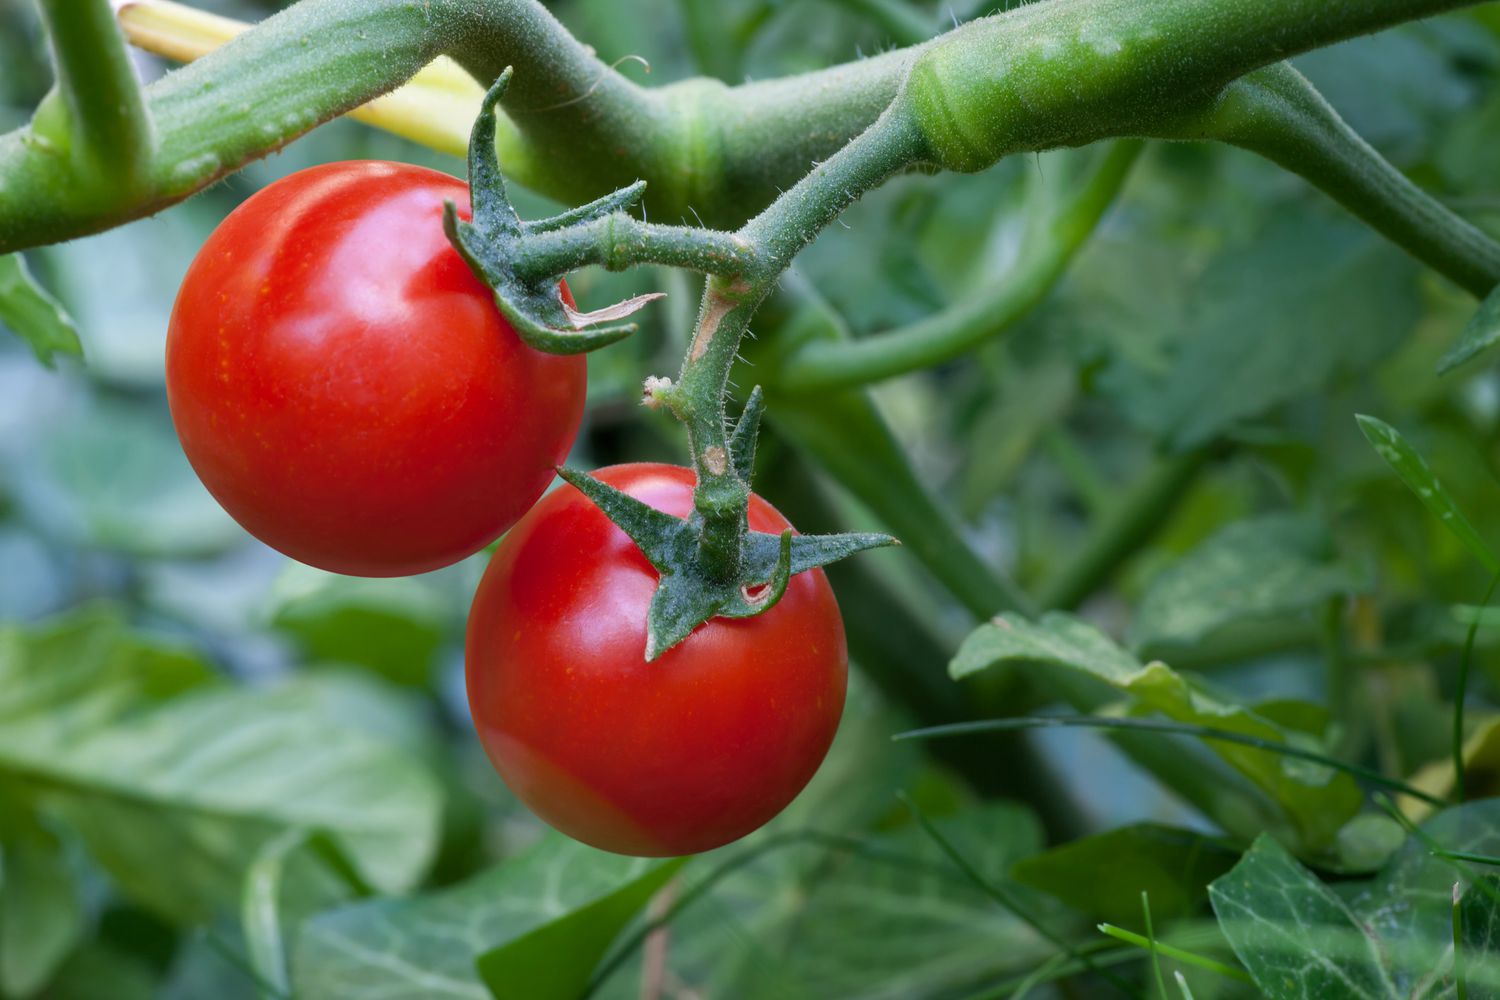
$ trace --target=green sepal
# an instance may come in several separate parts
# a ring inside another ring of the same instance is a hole
[[[574,225],[584,224],[617,212],[625,211],[636,206],[640,201],[646,188],[646,182],[638,180],[626,187],[619,189],[586,204],[543,219],[520,223],[527,233],[551,232]]]
[[[609,323],[633,312],[655,296],[642,296],[590,313],[577,313],[562,300],[558,275],[523,281],[513,266],[528,235],[555,230],[593,220],[638,203],[645,186],[640,181],[579,208],[531,224],[523,223],[509,202],[495,147],[496,108],[512,77],[512,69],[507,66],[486,94],[471,133],[468,164],[473,221],[460,220],[454,203],[445,202],[443,222],[448,239],[480,280],[493,290],[497,307],[525,343],[538,350],[555,354],[574,354],[595,350],[626,337],[638,328],[632,323]]]
[[[764,393],[758,384],[752,390],[739,419],[729,438],[728,447],[731,463],[736,475],[744,482],[749,483],[752,476],[760,422],[765,408]]]
[[[897,544],[890,536],[868,533],[798,536],[789,529],[779,534],[746,530],[743,537],[739,572],[731,579],[716,578],[704,568],[699,543],[703,520],[696,512],[685,519],[666,514],[585,473],[561,468],[558,474],[592,501],[635,542],[661,576],[648,612],[646,658],[650,662],[689,636],[695,628],[714,617],[747,618],[767,612],[783,597],[792,575],[819,567],[867,549]],[[758,419],[759,409],[746,408],[752,422]],[[753,431],[748,453],[753,455]]]

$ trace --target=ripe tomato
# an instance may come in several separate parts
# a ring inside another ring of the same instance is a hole
[[[422,572],[449,564],[480,549],[513,524],[543,493],[577,433],[586,392],[586,364],[581,356],[550,356],[526,346],[497,310],[492,295],[449,244],[441,227],[442,201],[452,198],[466,214],[469,194],[464,182],[436,171],[392,162],[343,162],[306,169],[264,188],[231,213],[205,243],[187,272],[171,317],[166,364],[168,399],[183,450],[207,488],[239,523],[262,541],[303,562],[341,573],[384,577]]]
[[[718,847],[751,832],[782,810],[808,782],[827,752],[842,713],[847,681],[847,657],[842,622],[832,591],[821,569],[795,575],[780,603],[755,619],[712,619],[653,662],[644,661],[647,609],[659,576],[634,543],[577,489],[565,485],[544,498],[504,538],[476,593],[467,634],[467,688],[476,728],[489,756],[511,789],[542,818],[580,841],[618,853],[659,856],[694,853]],[[681,467],[632,463],[599,470],[596,477],[665,512],[685,517],[692,508],[693,471]],[[748,512],[752,529],[779,533],[789,526],[777,511],[756,495]]]

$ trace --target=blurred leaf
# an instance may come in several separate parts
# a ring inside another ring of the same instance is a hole
[[[1075,840],[1016,863],[1011,872],[1016,881],[1051,894],[1090,918],[1142,930],[1141,892],[1148,892],[1154,921],[1161,921],[1192,914],[1206,899],[1207,883],[1232,868],[1240,853],[1225,841],[1194,831],[1143,822]]]
[[[324,834],[310,834],[306,829],[290,829],[264,844],[245,874],[240,909],[240,926],[248,961],[260,980],[283,996],[291,996],[285,945],[290,932],[312,913],[336,906],[369,891],[356,871],[352,870],[341,856],[335,843]]]
[[[131,633],[113,608],[97,604],[29,630],[13,625],[0,628],[0,743],[23,745],[83,735],[88,731],[108,726],[127,714],[208,684],[214,676],[207,666],[184,649]]]
[[[1334,379],[1363,371],[1384,358],[1414,326],[1420,314],[1415,266],[1360,226],[1300,212],[1278,215],[1249,246],[1235,246],[1216,257],[1197,281],[1179,340],[1180,346],[1168,370],[1138,384],[1127,401],[1144,425],[1181,450],[1205,443],[1247,418],[1257,417],[1276,406],[1324,388]]]
[[[143,410],[118,401],[94,401],[72,408],[36,430],[36,437],[27,444],[27,462],[16,484],[17,498],[36,524],[75,544],[97,546],[135,555],[202,555],[222,550],[247,537],[202,485],[181,450],[164,407]]]
[[[316,916],[303,925],[296,946],[293,968],[295,994],[303,1000],[427,1000],[435,995],[489,1000],[475,963],[479,957],[606,899],[675,862],[625,857],[596,850],[552,832],[530,850],[455,887],[405,900],[386,899],[364,902]],[[599,926],[588,919],[573,926],[593,940]]]
[[[1454,883],[1475,880],[1490,871],[1484,866],[1458,863],[1433,855],[1426,841],[1412,836],[1380,875],[1351,895],[1352,906],[1372,933],[1378,935],[1386,952],[1392,956],[1392,976],[1402,995],[1428,1000],[1446,1000],[1455,996],[1451,979],[1452,909]],[[1447,850],[1493,856],[1500,853],[1500,800],[1489,799],[1447,809],[1422,824],[1426,839]],[[1500,996],[1500,955],[1493,951],[1468,954],[1470,998]]]
[[[1336,847],[1337,861],[1336,870],[1345,873],[1355,872],[1366,873],[1374,871],[1383,866],[1404,843],[1406,835],[1404,828],[1391,817],[1380,813],[1367,812],[1356,816],[1339,831]]]
[[[179,653],[154,651],[104,616],[94,614],[29,635],[16,627],[0,632],[0,772],[14,772],[39,790],[40,804],[80,833],[96,859],[128,894],[183,923],[199,921],[238,895],[240,875],[265,841],[287,827],[327,831],[367,881],[389,892],[409,887],[422,875],[435,847],[440,800],[434,781],[404,752],[328,717],[295,689],[263,691],[203,685],[200,666],[186,667]],[[183,688],[183,673],[197,689],[168,695]]]
[[[1500,340],[1500,286],[1497,286],[1486,298],[1462,332],[1457,342],[1440,360],[1438,368],[1439,373],[1446,373],[1468,361]]]
[[[277,996],[262,988],[245,955],[246,949],[234,924],[226,919],[185,935],[177,947],[163,980],[150,995],[155,1000],[286,1000],[289,995]]]
[[[1459,905],[1462,925],[1462,947],[1484,955],[1500,955],[1500,906],[1495,902],[1500,895],[1500,878],[1492,874],[1483,874],[1478,881],[1483,884],[1472,885],[1463,892]],[[1486,990],[1482,993],[1471,991],[1476,1000],[1481,996],[1493,996],[1494,992]]]
[[[1460,964],[1460,969],[1476,960],[1487,961],[1492,970],[1494,958],[1500,954],[1500,903],[1500,877],[1485,874],[1466,890],[1458,902],[1458,917],[1463,928],[1458,944],[1463,952],[1455,964]],[[1492,980],[1481,984],[1470,984],[1467,993],[1471,1000],[1495,1000],[1500,994]]]
[[[83,353],[75,325],[60,304],[41,287],[30,274],[24,259],[19,252],[0,256],[0,323],[25,340],[42,363],[52,368],[57,354],[81,358]]]
[[[1478,799],[1500,795],[1500,716],[1492,716],[1473,726],[1464,742],[1462,751],[1465,767],[1465,788],[1467,796]],[[1448,796],[1454,789],[1454,767],[1451,755],[1428,762],[1411,777],[1408,782],[1417,788],[1439,796]],[[1421,817],[1432,811],[1431,805],[1415,798],[1403,797],[1400,805],[1408,816]]]
[[[1406,26],[1322,49],[1297,58],[1296,64],[1361,136],[1398,162],[1415,160],[1430,143],[1432,134],[1442,124],[1459,116],[1475,87],[1445,39],[1428,24]],[[1471,44],[1479,39],[1475,32],[1464,32]]]
[[[1322,884],[1269,835],[1261,835],[1233,870],[1210,885],[1210,894],[1221,928],[1237,955],[1266,996],[1276,1000],[1360,1000],[1402,998],[1385,967],[1379,941],[1347,904]],[[1366,941],[1364,954],[1342,946],[1341,938],[1358,934]]]
[[[1473,945],[1463,957],[1472,998],[1500,996],[1500,963],[1493,949],[1480,946],[1494,935],[1496,898],[1488,895],[1490,876],[1470,865],[1434,855],[1432,845],[1451,851],[1493,856],[1500,847],[1500,801],[1488,800],[1446,810],[1426,823],[1421,837],[1411,837],[1377,878],[1364,883],[1325,887],[1268,836],[1262,836],[1236,867],[1209,888],[1222,931],[1264,992],[1274,1000],[1311,998],[1378,997],[1448,1000],[1456,996],[1452,975],[1454,886],[1482,878],[1481,899],[1464,896],[1465,939]]]
[[[496,1000],[577,1000],[584,996],[596,967],[616,938],[688,859],[679,857],[656,865],[602,898],[536,928],[503,945],[480,955],[476,962],[479,975]]]
[[[925,833],[913,825],[865,840],[869,854],[814,848],[822,861],[800,882],[740,880],[678,919],[673,932],[673,966],[690,982],[704,982],[703,995],[748,1000],[821,1000],[838,997],[897,1000],[920,996],[964,995],[962,988],[1011,973],[1027,972],[1056,951],[1053,945],[970,883]],[[1045,898],[1007,880],[1010,865],[1041,848],[1041,830],[1030,810],[1008,803],[991,803],[936,820],[942,831],[968,862],[1054,928],[1066,927],[1066,916]],[[754,886],[760,907],[748,912],[737,907]]]
[[[296,638],[308,660],[354,664],[367,667],[390,681],[409,686],[425,686],[434,657],[454,620],[454,607],[462,607],[434,588],[427,577],[376,579],[351,577],[328,573],[290,561],[271,591],[268,614],[275,628]]]
[[[1314,522],[1294,514],[1273,514],[1232,523],[1156,577],[1140,602],[1131,621],[1130,642],[1137,649],[1165,644],[1191,644],[1227,623],[1313,609],[1331,597],[1363,588],[1368,583],[1348,566],[1329,559],[1327,533]]]
[[[1246,707],[1206,691],[1157,660],[1145,665],[1094,627],[1071,616],[1053,612],[1033,622],[1009,613],[979,627],[966,639],[948,669],[956,680],[1004,663],[1027,662],[1075,670],[1135,697],[1143,708],[1159,712],[1178,721],[1213,727],[1313,750],[1322,748],[1307,734],[1277,724]],[[1307,850],[1325,849],[1341,826],[1356,812],[1364,796],[1351,777],[1318,764],[1241,746],[1209,742],[1205,744],[1277,801],[1300,833]]]
[[[1372,416],[1357,415],[1356,419],[1365,436],[1375,449],[1434,516],[1458,538],[1475,558],[1492,574],[1500,572],[1500,563],[1489,547],[1456,505],[1421,456],[1393,427]]]
[[[83,907],[73,873],[61,845],[53,835],[19,817],[4,816],[7,828],[0,831],[0,997],[28,998],[44,986],[81,937],[85,928]]]
[[[107,944],[89,941],[71,954],[53,981],[49,984],[45,995],[48,1000],[99,1000],[102,996],[114,1000],[164,1000],[158,993],[156,978],[148,962],[141,956]],[[227,996],[215,1000],[234,1000]]]
[[[233,204],[232,188],[242,184],[231,180],[229,191],[220,189],[163,210],[148,221],[41,248],[58,296],[76,320],[91,377],[155,389],[164,383],[164,349],[170,313],[180,282],[199,247]]]
[[[1021,370],[1005,369],[991,405],[978,416],[969,434],[984,445],[970,452],[961,485],[961,507],[972,517],[1009,483],[1040,437],[1051,427],[1059,423],[1074,400],[1077,376],[1072,366],[1050,359],[1045,363]]]

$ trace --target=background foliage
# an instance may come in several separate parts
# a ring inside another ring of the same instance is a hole
[[[162,391],[161,351],[173,294],[193,252],[227,210],[271,179],[329,159],[390,157],[462,172],[458,161],[341,120],[158,217],[26,256],[76,324],[88,362],[42,367],[18,339],[0,339],[0,869],[0,994],[9,997],[567,997],[918,997],[1084,995],[1157,990],[1152,953],[1094,930],[1101,919],[1191,953],[1159,959],[1164,982],[1200,997],[1452,996],[1454,882],[1474,996],[1500,983],[1483,958],[1500,928],[1494,881],[1411,834],[1344,771],[1239,745],[1133,731],[1112,739],[1081,727],[928,741],[890,739],[920,725],[1081,704],[1127,718],[1168,718],[1332,755],[1451,797],[1450,717],[1466,630],[1477,627],[1466,724],[1469,798],[1500,794],[1500,614],[1478,607],[1494,570],[1473,548],[1499,536],[1500,381],[1488,356],[1441,377],[1435,371],[1476,305],[1292,177],[1241,152],[1195,145],[1148,145],[1094,238],[1039,309],[967,357],[877,386],[874,400],[920,480],[960,520],[963,546],[1060,611],[979,627],[972,590],[901,549],[834,570],[857,670],[839,743],[813,786],[755,838],[680,867],[603,855],[549,834],[508,795],[474,742],[462,691],[462,624],[483,558],[420,578],[357,581],[295,565],[248,538],[202,490],[176,444]],[[920,319],[1003,281],[1028,251],[1026,215],[1104,154],[1092,149],[1018,158],[976,176],[905,176],[868,196],[809,250],[757,323],[744,384],[766,372],[776,434],[765,441],[757,487],[804,529],[893,529],[919,508],[868,509],[820,433],[847,397],[775,394],[776,352],[816,310],[861,337]],[[1484,7],[1318,52],[1297,64],[1371,144],[1466,218],[1500,237],[1500,20]],[[824,66],[980,11],[886,0],[560,0],[549,7],[606,61],[642,56],[656,84],[703,72],[736,82]],[[643,375],[674,370],[697,301],[689,279],[655,269],[569,279],[584,305],[665,289],[640,334],[590,358],[589,413],[573,466],[680,455],[674,425],[634,405]],[[50,82],[32,8],[0,7],[0,131],[23,122]],[[1378,415],[1420,454],[1475,530],[1468,546],[1420,502],[1361,433],[1355,413]],[[1448,851],[1500,852],[1500,811],[1482,801],[1438,814],[1424,835]],[[617,935],[660,886],[677,907],[667,936]],[[1078,588],[1068,568],[1111,530],[1122,547]],[[1403,816],[1425,821],[1434,806],[1405,795]],[[269,7],[201,4],[253,21]],[[515,191],[525,216],[557,208]]]

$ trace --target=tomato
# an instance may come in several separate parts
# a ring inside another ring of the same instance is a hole
[[[645,662],[646,618],[658,574],[630,538],[574,487],[562,486],[539,502],[503,539],[477,591],[469,621],[466,657],[468,695],[476,728],[489,757],[512,791],[547,822],[580,841],[618,853],[665,857],[709,850],[748,834],[780,812],[804,787],[826,754],[842,714],[847,682],[847,656],[841,616],[826,576],[817,569],[794,575],[782,600],[758,618],[710,620],[652,663]],[[632,463],[599,470],[596,477],[667,513],[685,517],[692,508],[693,471],[681,467]],[[778,533],[790,526],[774,508],[755,495],[748,511],[752,529]]]
[[[186,274],[170,320],[166,365],[168,399],[182,447],[205,486],[247,531],[289,556],[332,572],[373,576],[409,575],[447,565],[480,549],[511,526],[542,494],[577,433],[587,385],[583,356],[550,356],[526,346],[500,314],[489,291],[446,240],[441,223],[443,201],[451,198],[466,214],[469,194],[463,181],[435,171],[393,162],[343,162],[303,170],[261,190],[232,212],[207,240]]]

